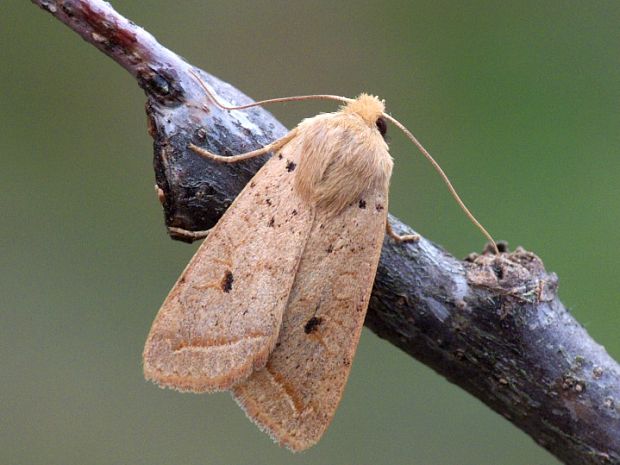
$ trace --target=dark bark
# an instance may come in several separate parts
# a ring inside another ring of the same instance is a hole
[[[620,367],[568,312],[557,297],[557,276],[545,271],[542,261],[532,253],[519,249],[511,253],[503,248],[500,257],[488,252],[459,261],[425,238],[415,244],[398,245],[386,239],[366,323],[371,330],[465,389],[522,429],[541,445],[567,464],[620,464]],[[33,0],[129,71],[146,93],[150,133],[154,139],[154,165],[167,225],[194,231],[212,227],[264,160],[231,165],[214,164],[187,150],[190,142],[224,154],[240,153],[257,148],[284,134],[287,130],[264,109],[228,113],[213,107],[189,72],[193,67],[155,41],[154,37],[116,13],[107,3],[93,0]],[[201,71],[204,80],[227,102],[238,104],[252,101],[235,88]],[[391,217],[396,232],[412,233],[412,229]]]

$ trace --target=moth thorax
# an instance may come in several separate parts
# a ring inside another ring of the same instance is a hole
[[[370,125],[357,114],[342,111],[335,113],[320,115],[302,122],[299,127],[299,135],[290,143],[288,148],[301,151],[300,162],[295,174],[294,186],[299,195],[317,208],[331,210],[335,215],[348,206],[359,202],[365,192],[371,189],[383,189],[387,191],[393,164],[387,145],[374,125]]]

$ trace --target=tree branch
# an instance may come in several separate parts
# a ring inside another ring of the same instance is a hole
[[[620,367],[568,312],[557,297],[557,276],[546,272],[540,258],[522,249],[496,256],[487,251],[460,261],[424,238],[416,244],[397,245],[386,239],[366,322],[370,329],[472,394],[519,427],[566,464],[620,464]],[[271,114],[261,108],[230,113],[211,106],[189,71],[193,67],[159,44],[151,35],[115,12],[109,4],[96,0],[32,0],[132,73],[146,93],[149,132],[154,139],[154,166],[167,226],[200,231],[212,227],[264,160],[231,165],[213,164],[187,149],[191,142],[217,153],[232,154],[257,149],[287,132]],[[235,88],[200,70],[203,79],[227,102],[240,104],[252,101]],[[413,233],[412,229],[391,217],[396,232]]]

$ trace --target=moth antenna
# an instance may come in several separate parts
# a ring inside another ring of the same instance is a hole
[[[470,211],[460,197],[448,177],[440,166],[412,133],[401,123],[390,115],[383,113],[383,117],[391,122],[401,130],[413,143],[431,164],[438,173],[448,188],[452,196],[471,221],[491,243],[497,255],[500,254],[497,244],[490,234],[475,217]]]
[[[268,99],[237,106],[229,106],[224,104],[219,101],[214,92],[211,91],[201,77],[192,70],[189,70],[190,74],[195,78],[209,98],[212,100],[215,105],[224,110],[241,110],[266,104],[312,100],[329,100],[344,103],[349,103],[353,101],[353,99],[340,96],[323,94],[313,95],[294,96]]]

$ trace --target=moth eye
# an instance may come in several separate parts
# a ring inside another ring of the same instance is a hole
[[[376,121],[376,126],[382,136],[385,137],[385,136],[387,132],[387,124],[384,118],[383,117],[379,117]]]

